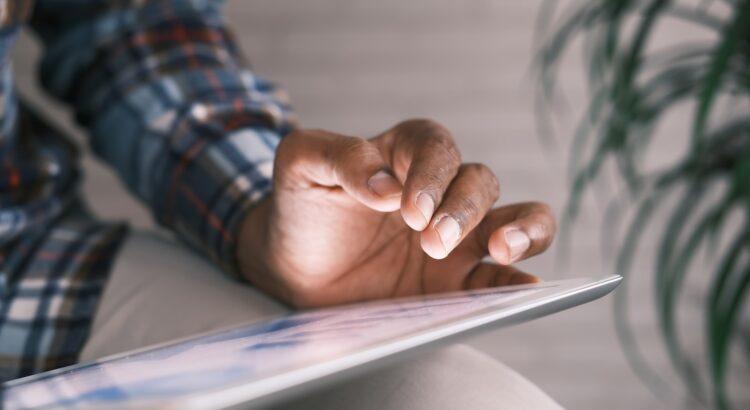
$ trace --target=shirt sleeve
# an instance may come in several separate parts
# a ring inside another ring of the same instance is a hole
[[[214,0],[89,1],[83,0],[37,0],[31,24],[45,45],[40,71],[42,85],[49,92],[72,107],[79,123],[88,129],[93,152],[114,167],[129,189],[150,207],[157,221],[207,255],[228,272],[236,274],[236,241],[239,224],[248,210],[271,189],[271,176],[274,153],[280,138],[292,129],[292,116],[287,100],[281,92],[247,68],[221,14],[223,2]]]

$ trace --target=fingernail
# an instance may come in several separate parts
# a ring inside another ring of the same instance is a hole
[[[400,194],[402,190],[401,184],[392,175],[385,171],[381,170],[375,174],[369,179],[368,184],[371,191],[381,197],[392,197]]]
[[[418,208],[425,219],[427,224],[431,220],[435,207],[433,200],[430,195],[424,193],[420,193],[417,197],[415,203]]]
[[[511,262],[514,261],[522,255],[529,249],[530,245],[530,240],[528,236],[523,232],[514,228],[513,230],[506,231],[505,236],[506,241],[510,250],[510,258]]]
[[[435,227],[435,229],[440,237],[446,252],[449,252],[457,243],[460,237],[460,226],[454,218],[449,216],[444,216]]]

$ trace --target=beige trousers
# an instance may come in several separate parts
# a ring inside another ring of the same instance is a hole
[[[103,295],[93,326],[91,335],[82,353],[81,361],[86,361],[117,353],[236,324],[285,311],[285,307],[251,287],[240,284],[227,278],[208,262],[177,242],[154,233],[132,232],[114,264],[111,278]],[[286,409],[458,409],[559,409],[558,405],[537,387],[512,370],[483,353],[462,344],[412,357],[403,362],[359,377],[280,405]]]

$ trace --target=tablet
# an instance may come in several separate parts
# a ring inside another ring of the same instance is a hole
[[[115,356],[11,381],[2,386],[2,408],[163,408],[186,409],[246,408],[270,404],[386,363],[402,358],[404,354],[447,343],[477,331],[521,322],[552,313],[599,298],[614,289],[621,280],[620,275],[601,278],[583,278],[453,293],[374,302],[286,314],[257,322]]]

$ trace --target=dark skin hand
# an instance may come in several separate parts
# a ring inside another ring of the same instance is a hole
[[[320,130],[299,130],[285,138],[277,149],[274,167],[273,191],[248,213],[240,232],[238,254],[240,269],[249,281],[262,290],[296,307],[313,307],[411,295],[537,282],[538,278],[514,268],[511,264],[544,251],[552,242],[557,226],[548,205],[533,202],[515,204],[491,209],[500,194],[497,179],[485,165],[464,164],[451,135],[444,127],[430,120],[409,120],[369,140],[340,135]],[[491,263],[482,260],[487,254],[493,258]]]

